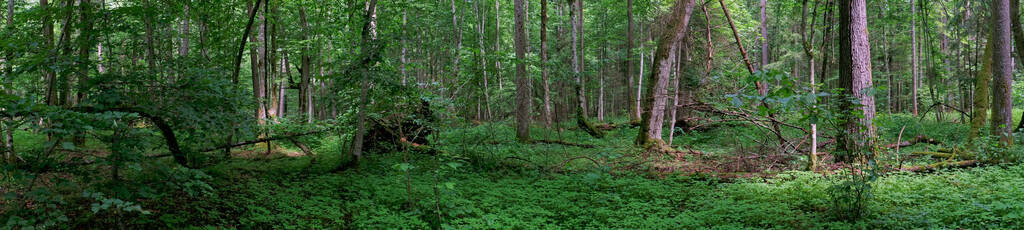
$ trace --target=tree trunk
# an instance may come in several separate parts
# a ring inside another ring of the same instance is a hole
[[[912,64],[911,69],[913,82],[911,91],[912,103],[912,113],[915,117],[919,114],[918,103],[918,98],[917,94],[920,83],[920,76],[918,64],[918,49],[916,27],[916,15],[917,0],[911,0],[911,54]]]
[[[1013,33],[1014,42],[1016,49],[1017,58],[1015,58],[1024,64],[1024,29],[1022,29],[1021,23],[1019,17],[1020,17],[1019,10],[1019,0],[1010,0],[1010,6],[1009,4],[1011,22]],[[1021,120],[1018,124],[1014,130],[1017,131],[1021,131],[1024,127],[1024,113],[1022,113]]]
[[[42,40],[44,52],[47,52],[46,58],[48,59],[47,63],[55,63],[56,60],[53,42],[54,37],[53,28],[53,22],[51,18],[51,11],[47,0],[39,0],[39,7],[42,14],[41,20],[42,24]],[[47,84],[46,103],[52,106],[58,105],[57,101],[57,80],[55,74],[51,68],[43,68],[43,77]]]
[[[526,67],[526,45],[525,20],[526,16],[525,9],[525,0],[514,0],[515,18],[515,49],[517,61],[516,66],[516,127],[517,139],[521,142],[526,143],[530,143],[530,134],[529,129],[531,105],[532,98],[530,94],[530,90],[529,79]]]
[[[484,119],[492,119],[492,114],[489,87],[489,77],[487,73],[486,48],[484,44],[484,39],[485,21],[484,16],[480,8],[481,3],[478,1],[473,4],[478,18],[477,29],[477,37],[480,54],[479,55],[480,61],[479,70],[482,76],[482,82],[483,86],[481,90],[484,96],[484,100],[483,104],[486,109],[484,115]]]
[[[672,68],[672,64],[678,44],[687,32],[690,17],[694,3],[692,0],[678,0],[669,17],[669,22],[658,41],[658,46],[655,52],[652,71],[652,78],[648,85],[650,89],[644,99],[644,105],[640,130],[637,140],[638,145],[662,149],[665,143],[662,139],[662,128],[667,97],[667,87]]]
[[[673,100],[672,105],[670,108],[669,133],[668,146],[672,146],[673,141],[674,137],[674,130],[676,126],[678,108],[680,104],[679,94],[682,93],[679,82],[682,77],[683,63],[683,55],[679,54],[680,53],[685,52],[686,47],[681,43],[676,45],[678,50],[676,60],[675,62],[676,68],[674,68],[674,73],[675,77],[672,79],[673,89],[674,92],[672,94]]]
[[[360,64],[361,80],[359,110],[357,116],[357,129],[353,139],[352,154],[356,163],[362,158],[362,149],[366,126],[366,108],[369,101],[368,97],[369,77],[369,73],[371,66],[376,64],[378,51],[375,43],[377,38],[376,27],[377,29],[376,20],[377,16],[376,11],[376,6],[377,0],[369,0],[366,2],[365,15],[365,22],[362,33],[362,59]]]
[[[249,18],[243,33],[236,57],[235,64],[235,68],[232,75],[232,81],[236,86],[239,82],[239,76],[241,67],[241,63],[245,47],[250,36],[255,17],[260,5],[263,0],[256,0],[255,7],[249,7]]]
[[[79,34],[78,67],[77,66],[78,79],[77,79],[79,88],[77,94],[77,101],[84,99],[86,90],[85,86],[88,79],[89,68],[92,63],[89,57],[90,55],[91,49],[96,39],[93,29],[94,23],[93,15],[94,9],[94,4],[89,0],[81,0],[80,5],[81,22],[82,24]],[[84,138],[75,140],[84,142]]]
[[[494,53],[501,57],[501,46],[500,48],[501,40],[501,32],[500,28],[501,22],[500,17],[501,13],[500,6],[500,0],[494,0],[495,4],[495,34]],[[501,62],[501,58],[495,58],[495,75],[498,81],[498,92],[503,92],[503,83]],[[504,117],[504,115],[501,116]]]
[[[462,33],[461,28],[459,24],[458,18],[458,14],[455,0],[451,0],[451,10],[453,26],[453,39],[455,44],[455,48],[452,55],[453,58],[452,73],[451,72],[452,78],[451,97],[454,98],[456,91],[454,89],[458,87],[456,82],[459,77],[460,71],[460,62],[462,43]]]
[[[407,78],[408,78],[406,66],[407,61],[406,57],[408,36],[406,35],[407,13],[403,8],[402,17],[402,27],[403,29],[401,33],[401,42],[400,65],[400,69],[402,77],[402,86],[407,86]],[[483,50],[480,51],[483,52]]]
[[[255,114],[258,124],[263,125],[267,117],[266,94],[267,90],[266,79],[266,72],[264,68],[266,57],[266,53],[267,49],[266,44],[266,37],[267,33],[266,28],[266,15],[264,11],[260,11],[256,8],[258,19],[260,22],[257,26],[256,42],[257,41],[255,56],[252,56],[252,82],[253,86],[254,100],[257,104]],[[265,9],[269,7],[264,7]]]
[[[548,67],[547,22],[548,24],[547,12],[548,8],[547,4],[548,0],[541,0],[541,8],[540,15],[541,19],[540,30],[540,39],[541,45],[540,50],[541,70],[543,85],[543,115],[546,128],[551,128],[553,124],[552,111],[551,111],[550,84],[548,69]]]
[[[299,96],[299,100],[300,114],[303,120],[307,123],[312,123],[314,114],[313,107],[311,80],[311,71],[313,70],[311,64],[311,46],[309,41],[310,37],[310,30],[304,9],[301,5],[299,9],[300,20],[302,28],[302,35],[306,45],[302,47],[300,75]]]
[[[1013,68],[1011,54],[1012,49],[1011,30],[1011,25],[1009,10],[1009,0],[993,0],[991,5],[992,15],[993,50],[992,63],[993,88],[992,91],[992,115],[991,130],[993,135],[1000,137],[1001,142],[1007,146],[1012,145],[1012,96]]]
[[[875,115],[875,107],[873,94],[865,91],[872,87],[870,46],[867,31],[866,5],[865,0],[841,0],[840,5],[840,50],[839,59],[840,72],[839,83],[845,94],[861,103],[855,106],[851,100],[842,100],[840,109],[846,114],[850,114],[858,107],[863,117],[847,115],[845,122],[846,131],[839,134],[838,141],[839,149],[848,153],[843,160],[851,160],[851,154],[858,154],[864,151],[869,151],[876,133],[873,123]]]
[[[768,31],[767,18],[767,14],[766,10],[767,0],[759,0],[760,16],[760,32],[761,48],[760,69],[765,69],[765,66],[770,62],[768,61],[769,55],[769,48],[767,35]],[[758,90],[763,96],[767,92],[765,88],[763,88]],[[760,92],[764,90],[764,93]]]
[[[180,29],[179,27],[180,45],[178,54],[181,58],[185,58],[188,56],[189,48],[190,20],[189,17],[189,5],[188,1],[184,1],[184,15],[182,19]]]
[[[633,0],[627,0],[626,7],[627,15],[626,44],[625,51],[624,70],[627,80],[625,87],[625,92],[627,100],[627,104],[639,100],[631,93],[633,92],[634,78],[634,70],[632,49],[634,45],[633,28],[634,25],[632,8],[633,4]],[[629,106],[629,115],[630,120],[640,121],[639,111],[639,103],[637,103],[638,106]]]
[[[980,129],[985,125],[989,110],[990,102],[991,73],[992,67],[993,46],[992,41],[994,35],[990,34],[987,40],[982,58],[982,66],[975,79],[975,96],[973,100],[974,104],[974,110],[971,117],[972,117],[969,133],[969,142],[980,136]]]

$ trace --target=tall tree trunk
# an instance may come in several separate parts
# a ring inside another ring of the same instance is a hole
[[[515,49],[517,61],[516,64],[516,127],[517,139],[521,142],[526,143],[530,143],[530,134],[529,129],[531,105],[532,98],[530,92],[529,78],[526,67],[526,43],[525,20],[526,16],[525,9],[525,0],[514,0],[515,18]]]
[[[577,61],[580,77],[580,91],[582,92],[581,97],[581,102],[583,117],[589,117],[589,104],[586,96],[587,94],[587,84],[588,78],[586,68],[586,52],[584,40],[585,36],[584,27],[584,22],[585,18],[583,6],[583,0],[574,0],[576,7],[576,15],[575,22],[577,26],[577,31],[578,53],[579,57]]]
[[[266,44],[266,37],[267,33],[266,28],[266,12],[257,10],[258,17],[260,22],[257,26],[256,42],[257,42],[255,55],[252,60],[252,82],[253,86],[254,100],[257,104],[255,114],[258,124],[263,125],[267,116],[266,95],[266,72],[264,68],[266,57],[266,53],[267,49]],[[265,9],[269,7],[264,7]]]
[[[365,15],[365,22],[362,33],[362,59],[359,68],[361,68],[360,91],[360,97],[359,110],[357,116],[357,129],[353,139],[352,154],[356,163],[362,158],[363,145],[366,126],[366,106],[369,102],[368,96],[369,78],[369,72],[374,64],[376,66],[378,51],[376,45],[377,36],[376,27],[377,29],[376,20],[377,16],[376,11],[376,6],[377,0],[369,0],[366,2]]]
[[[809,84],[812,95],[817,95],[815,59],[815,53],[813,47],[815,33],[813,29],[808,33],[806,21],[807,15],[807,0],[803,0],[803,4],[801,22],[801,39],[804,51],[807,58],[809,74]],[[818,145],[817,134],[817,124],[813,119],[810,123],[810,136],[811,140],[810,151],[808,154],[809,165],[808,163],[808,170],[815,171],[817,167],[817,149]],[[818,2],[815,2],[814,9],[812,15],[811,27],[814,27],[817,16],[817,6]],[[812,108],[817,108],[817,97],[815,96],[812,103]]]
[[[500,28],[501,22],[501,17],[500,0],[494,0],[495,4],[495,34],[494,53],[500,57],[501,55],[501,32]],[[503,92],[503,82],[501,62],[501,58],[495,58],[495,75],[498,81],[498,92]],[[501,116],[504,117],[504,115]]]
[[[407,12],[403,8],[402,17],[402,27],[403,29],[401,33],[401,39],[400,37],[401,42],[400,65],[400,69],[402,77],[402,85],[405,86],[407,85],[407,78],[408,78],[406,66],[407,61],[406,57],[407,47],[407,37],[406,32],[407,16]]]
[[[658,46],[655,52],[652,71],[652,78],[648,85],[650,89],[644,99],[644,109],[639,133],[637,139],[637,144],[651,148],[661,149],[666,147],[662,137],[662,128],[667,97],[667,87],[672,68],[672,64],[678,44],[687,32],[690,17],[694,3],[692,0],[678,0],[671,13],[668,24],[658,41]]]
[[[1013,66],[1011,54],[1012,49],[1010,12],[1009,9],[1009,0],[993,0],[991,5],[993,42],[992,71],[993,80],[992,99],[992,115],[991,130],[993,135],[1000,137],[1001,142],[1006,145],[1012,145],[1012,98]]]
[[[912,103],[912,113],[915,117],[919,114],[918,103],[918,98],[917,94],[920,84],[920,76],[918,64],[918,48],[916,26],[916,17],[917,0],[911,0],[911,54],[912,64],[911,69],[913,82],[911,91]]]
[[[627,104],[638,100],[637,97],[633,96],[634,74],[633,56],[632,51],[634,44],[633,29],[634,25],[632,8],[633,4],[633,0],[627,0],[626,6],[627,18],[626,41],[624,66],[624,70],[627,80],[625,87],[625,92],[627,100]],[[639,102],[636,106],[629,106],[629,115],[630,120],[640,121]]]
[[[452,99],[455,97],[455,89],[458,87],[457,84],[460,72],[460,61],[462,45],[462,31],[459,22],[458,18],[458,14],[455,0],[451,0],[451,8],[453,31],[453,39],[455,44],[455,48],[452,55],[453,59],[452,72],[452,86],[450,89]]]
[[[973,100],[975,109],[973,110],[971,123],[969,131],[969,142],[980,136],[980,130],[985,124],[988,117],[989,107],[991,103],[990,98],[990,92],[992,72],[992,66],[993,46],[992,41],[994,34],[990,34],[985,45],[984,53],[982,57],[982,66],[975,79],[975,96]]]
[[[53,42],[54,38],[53,27],[53,22],[51,16],[52,13],[47,0],[39,0],[39,7],[42,14],[41,20],[42,24],[42,47],[47,54],[46,57],[48,59],[47,63],[55,63],[56,61],[55,52]],[[46,103],[51,106],[58,105],[57,101],[57,80],[55,74],[51,68],[43,68],[43,77],[47,84]]]
[[[767,0],[759,0],[760,16],[760,32],[761,48],[760,69],[765,69],[765,66],[770,62],[768,61],[769,55],[769,49],[767,33],[768,33],[767,16],[766,8]],[[763,95],[767,93],[761,93],[762,89],[758,91]]]
[[[312,76],[311,71],[313,71],[311,64],[311,59],[310,30],[303,6],[299,6],[299,12],[302,29],[302,34],[305,45],[302,47],[300,75],[299,96],[299,100],[300,114],[306,123],[311,123],[314,117],[311,80]]]
[[[489,77],[487,73],[486,48],[484,44],[484,39],[485,21],[484,16],[480,8],[481,3],[478,1],[474,3],[474,8],[478,19],[477,28],[477,39],[480,52],[479,56],[480,60],[479,70],[482,76],[482,82],[483,86],[481,90],[484,97],[483,105],[486,109],[483,114],[486,115],[484,119],[492,119],[492,114],[489,87]]]
[[[851,100],[842,100],[840,110],[849,115],[854,110],[859,108],[863,116],[856,116],[846,115],[845,124],[846,131],[839,134],[837,142],[840,150],[848,152],[844,160],[852,160],[851,155],[863,151],[871,151],[868,147],[873,146],[872,141],[876,135],[873,120],[875,116],[875,106],[873,94],[865,91],[872,87],[870,46],[867,31],[866,5],[865,0],[840,0],[840,45],[839,64],[840,68],[839,83],[845,94],[861,103],[855,106]]]
[[[642,120],[642,101],[643,82],[645,63],[645,57],[646,51],[644,51],[644,42],[641,42],[640,49],[639,75],[637,75],[636,93],[636,97],[634,97],[635,102],[635,106],[636,116],[638,121]],[[641,26],[641,36],[643,33],[643,29]]]
[[[77,100],[80,101],[85,98],[85,84],[88,80],[89,69],[92,63],[89,57],[93,45],[95,44],[96,40],[95,34],[93,30],[94,22],[93,15],[94,9],[94,5],[91,0],[81,0],[80,4],[81,18],[81,26],[79,34],[78,67],[77,66],[78,79],[77,79],[79,87],[77,94]]]
[[[541,8],[540,15],[541,19],[540,30],[540,39],[541,45],[540,50],[541,70],[543,85],[543,110],[544,123],[547,128],[551,128],[553,124],[552,111],[551,112],[550,82],[548,68],[547,22],[548,24],[547,12],[548,8],[547,4],[548,0],[541,0]]]
[[[679,109],[680,101],[679,94],[682,93],[679,82],[682,77],[683,65],[683,55],[679,53],[685,52],[686,48],[681,40],[680,44],[676,44],[678,52],[675,61],[676,68],[674,68],[674,74],[675,76],[672,80],[672,84],[673,92],[672,94],[673,100],[672,104],[670,108],[669,133],[668,146],[672,146],[674,138],[674,131],[676,126],[678,107]]]
[[[262,0],[256,0],[255,7],[249,7],[249,17],[241,39],[236,57],[235,64],[235,68],[232,75],[232,81],[236,86],[239,82],[239,76],[241,67],[241,63],[245,47],[247,43],[250,36],[256,14],[258,11]]]
[[[1010,6],[1009,4],[1011,22],[1013,33],[1014,42],[1016,49],[1017,58],[1024,66],[1024,30],[1021,25],[1020,19],[1019,8],[1019,0],[1010,0]],[[1024,113],[1022,111],[1021,120],[1018,124],[1014,130],[1017,131],[1024,129]]]
[[[189,10],[190,6],[189,5],[189,1],[184,1],[184,15],[182,18],[181,24],[179,29],[180,43],[179,51],[178,53],[180,57],[185,58],[188,56],[188,52],[190,47],[189,45],[190,25]]]

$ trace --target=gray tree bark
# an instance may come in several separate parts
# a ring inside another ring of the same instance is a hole
[[[911,0],[911,52],[912,64],[911,69],[913,82],[911,91],[912,103],[912,112],[914,116],[918,116],[918,98],[917,93],[920,86],[920,75],[918,65],[918,49],[916,27],[916,6],[917,0]]]
[[[993,83],[992,92],[992,98],[991,131],[994,136],[998,136],[1003,144],[1012,146],[1012,98],[1013,66],[1011,54],[1012,50],[1010,10],[1009,9],[1009,0],[993,0],[991,6],[993,42],[992,71],[992,79]]]
[[[644,105],[640,129],[637,139],[637,144],[649,147],[664,148],[665,143],[662,139],[662,129],[667,98],[667,87],[672,69],[672,62],[676,55],[677,45],[688,31],[688,25],[694,2],[690,0],[678,0],[669,17],[669,22],[658,41],[658,45],[653,58],[652,78],[648,84],[649,90],[644,100]]]

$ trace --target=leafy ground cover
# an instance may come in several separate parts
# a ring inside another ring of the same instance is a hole
[[[431,228],[490,229],[637,228],[644,229],[699,228],[853,229],[866,228],[904,229],[913,228],[984,229],[999,228],[1019,228],[1024,221],[1024,165],[999,165],[959,169],[946,169],[928,173],[890,172],[870,183],[872,189],[865,218],[847,222],[835,216],[833,186],[842,172],[817,173],[784,169],[762,170],[772,176],[722,179],[720,174],[693,172],[670,172],[621,167],[641,161],[628,142],[632,129],[614,130],[605,139],[591,139],[581,132],[566,129],[540,136],[594,145],[590,148],[552,144],[519,145],[510,139],[512,129],[501,123],[449,129],[433,137],[434,145],[443,146],[434,154],[411,151],[372,154],[359,167],[333,173],[341,152],[336,138],[324,138],[314,151],[318,156],[287,157],[270,160],[234,159],[199,170],[174,169],[176,177],[152,197],[135,197],[143,212],[105,212],[74,216],[72,228],[106,225],[165,227],[218,227],[298,229],[337,228],[385,228],[416,229]],[[908,124],[905,133],[922,133],[949,143],[958,143],[962,127],[917,120],[904,116],[883,117],[879,123],[885,130]],[[742,142],[745,135],[730,135],[727,129],[705,133],[695,133],[681,144],[710,154],[723,155],[726,149],[715,144],[728,136]],[[145,172],[135,175],[140,178],[162,178]],[[672,156],[647,156],[668,161],[675,160]],[[932,148],[937,146],[913,146],[908,150]],[[924,158],[914,161],[924,164],[932,160]],[[797,157],[790,164],[803,164]],[[119,218],[96,218],[101,215]]]

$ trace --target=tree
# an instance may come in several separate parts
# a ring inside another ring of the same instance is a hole
[[[1023,30],[1020,22],[1019,5],[1020,0],[1010,0],[1009,6],[1011,23],[1013,32],[1013,38],[1016,49],[1024,48],[1024,28]],[[1019,131],[1024,130],[1024,113],[1022,111],[1021,120],[1018,124],[1014,130]],[[1024,64],[1024,52],[1018,52],[1013,52],[1017,54],[1017,60]]]
[[[992,41],[993,50],[992,57],[992,76],[993,78],[992,97],[991,131],[994,136],[998,136],[1003,144],[1008,146],[1012,144],[1012,87],[1013,77],[1011,27],[1009,4],[1009,0],[993,0],[991,5],[992,29],[993,36]]]
[[[540,30],[540,46],[541,72],[543,84],[543,109],[542,109],[545,127],[551,128],[553,121],[551,107],[551,98],[550,82],[548,70],[548,56],[547,33],[548,18],[547,14],[548,6],[548,0],[541,0],[541,6],[540,15],[541,19]]]
[[[912,111],[913,115],[918,116],[918,98],[917,93],[920,86],[920,77],[918,65],[918,48],[916,26],[917,4],[917,0],[911,0],[911,52],[912,64],[911,68],[912,76],[912,88],[911,92],[912,102]]]
[[[521,142],[526,143],[530,142],[530,134],[529,129],[531,102],[532,98],[530,94],[531,89],[529,83],[530,80],[526,71],[526,45],[525,19],[526,17],[524,0],[515,0],[515,38],[514,42],[517,61],[516,66],[516,127],[517,139]]]
[[[989,108],[991,104],[990,99],[992,60],[993,51],[992,40],[993,35],[990,34],[982,56],[982,65],[980,70],[975,79],[975,96],[973,102],[974,107],[969,133],[969,140],[973,140],[980,136],[980,130],[985,124],[988,117]]]
[[[363,145],[366,126],[366,107],[369,102],[368,93],[370,69],[376,64],[377,60],[376,40],[377,40],[377,20],[376,6],[377,0],[370,0],[366,2],[364,21],[365,20],[362,33],[362,45],[361,60],[356,67],[361,75],[360,82],[360,99],[359,108],[357,116],[357,129],[353,139],[352,152],[355,162],[359,162],[362,157]]]
[[[299,113],[304,121],[308,123],[313,122],[313,106],[311,80],[312,76],[311,75],[312,68],[311,63],[311,45],[309,40],[310,38],[310,26],[307,20],[305,11],[303,7],[299,5],[299,13],[302,30],[302,38],[305,44],[302,48],[301,55],[300,66],[299,103],[300,111]]]
[[[767,14],[766,10],[767,0],[760,0],[759,4],[760,12],[760,32],[761,48],[760,69],[765,69],[765,66],[768,65],[769,51],[768,36],[767,38],[768,29]],[[762,88],[759,92],[764,90],[764,93],[760,93],[763,95],[767,93],[766,88]]]
[[[634,67],[632,50],[634,45],[633,29],[634,25],[633,14],[633,0],[627,0],[626,13],[627,11],[627,20],[625,48],[624,73],[627,79],[625,89],[625,94],[627,99],[627,103],[631,103],[639,100],[633,96],[634,75],[633,70]],[[629,116],[631,120],[640,120],[639,104],[636,106],[629,106]]]
[[[840,0],[840,26],[839,35],[840,39],[839,56],[839,83],[844,95],[850,98],[840,100],[840,109],[844,114],[845,130],[839,134],[837,142],[840,150],[850,153],[862,151],[873,145],[873,140],[876,135],[876,130],[873,124],[873,120],[875,116],[875,106],[873,93],[869,92],[872,86],[870,55],[870,45],[868,40],[867,27],[866,5],[865,0]],[[855,115],[855,110],[859,110],[860,115]],[[850,155],[846,155],[847,160],[851,160]]]
[[[668,23],[658,41],[654,57],[651,79],[647,84],[648,92],[644,98],[642,118],[639,132],[636,143],[642,146],[659,149],[666,147],[662,137],[662,128],[667,97],[667,86],[672,70],[672,64],[678,44],[688,31],[688,25],[694,2],[690,0],[678,0],[668,17]]]

